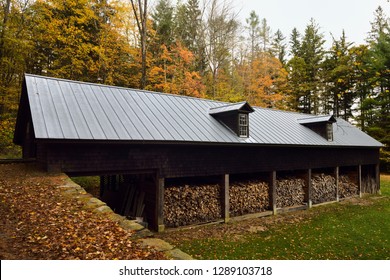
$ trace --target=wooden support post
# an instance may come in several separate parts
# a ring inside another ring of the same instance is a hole
[[[229,221],[230,217],[230,213],[229,196],[230,183],[229,180],[229,174],[223,174],[221,180],[221,198],[222,214],[222,218],[223,218],[225,223],[227,223]]]
[[[163,232],[165,229],[164,221],[163,217],[164,197],[164,193],[165,179],[163,178],[157,178],[156,191],[156,200],[155,211],[156,209],[155,218],[155,224],[157,232]]]
[[[375,165],[375,179],[377,186],[377,194],[381,194],[380,183],[380,167],[379,163]]]
[[[336,201],[339,202],[339,167],[338,166],[336,167],[335,168],[334,172],[336,184]]]
[[[311,198],[312,184],[311,178],[312,176],[312,170],[310,169],[308,169],[305,175],[305,183],[306,187],[305,198],[306,203],[307,201],[308,208],[312,208],[312,202]]]
[[[270,171],[269,184],[269,194],[270,206],[274,215],[278,214],[277,213],[276,193],[276,171],[272,171],[271,173]]]
[[[358,184],[359,196],[361,199],[362,195],[362,166],[360,165],[358,165]]]

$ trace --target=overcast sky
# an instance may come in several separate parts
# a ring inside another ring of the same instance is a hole
[[[374,13],[378,6],[382,6],[386,14],[390,16],[390,4],[385,0],[232,0],[237,9],[240,13],[241,22],[245,25],[245,19],[249,17],[250,12],[254,9],[260,18],[266,18],[274,33],[279,28],[285,36],[289,39],[292,28],[296,27],[300,33],[304,33],[305,27],[313,17],[317,23],[321,28],[321,32],[324,34],[327,41],[327,45],[331,45],[332,38],[330,34],[331,32],[336,39],[340,37],[344,28],[348,40],[357,44],[365,43],[365,40],[370,29],[370,23],[374,18]]]

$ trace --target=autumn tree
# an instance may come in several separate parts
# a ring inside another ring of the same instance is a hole
[[[28,28],[30,15],[31,15],[30,4],[28,1],[19,1],[7,0],[0,2],[0,128],[0,154],[4,155],[15,156],[20,150],[13,146],[12,141],[18,103],[20,95],[20,87],[23,79],[23,75],[26,70],[25,62],[28,57],[30,49]]]
[[[123,86],[130,86],[129,75],[131,73],[132,51],[124,32],[126,27],[121,19],[126,17],[129,12],[129,4],[124,5],[120,3],[110,2],[106,0],[102,0],[92,3],[91,7],[96,17],[94,25],[95,29],[91,32],[96,35],[92,37],[92,52],[89,54],[92,58],[93,62],[89,69],[89,79],[100,83]]]
[[[287,73],[280,61],[268,53],[264,53],[248,65],[252,71],[249,72],[250,81],[248,89],[250,95],[246,98],[251,104],[268,108],[285,108],[284,99],[286,95],[287,85]]]
[[[94,45],[93,41],[96,34],[95,25],[98,20],[97,16],[93,11],[88,0],[74,1],[76,0],[53,0],[51,1],[36,1],[34,8],[36,12],[33,19],[34,25],[33,31],[34,51],[30,65],[36,72],[43,72],[53,76],[77,80],[88,80],[88,69],[93,63],[93,58],[89,55],[93,50]]]
[[[204,97],[205,88],[198,72],[192,71],[190,65],[193,63],[194,57],[193,53],[187,49],[179,42],[178,43],[171,45],[169,49],[164,45],[161,45],[161,50],[157,53],[161,54],[154,59],[157,60],[154,64],[149,73],[150,83],[147,87],[147,89],[157,91],[175,94],[197,97]]]

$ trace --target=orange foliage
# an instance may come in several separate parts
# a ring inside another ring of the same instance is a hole
[[[283,108],[283,100],[285,91],[287,87],[287,73],[278,59],[264,52],[251,63],[243,67],[242,70],[246,76],[245,93],[247,100],[253,105],[272,108]]]
[[[194,59],[193,53],[187,49],[178,42],[169,48],[164,45],[161,46],[159,55],[155,57],[154,64],[150,69],[149,74],[149,84],[145,89],[175,94],[197,97],[204,97],[205,87],[202,82],[199,73],[191,70]]]

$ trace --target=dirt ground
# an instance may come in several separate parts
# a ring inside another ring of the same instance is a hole
[[[165,259],[164,255],[151,249],[141,249],[137,242],[131,239],[132,232],[124,230],[115,222],[102,215],[97,214],[83,207],[77,199],[65,195],[58,186],[63,185],[67,177],[63,175],[50,175],[38,170],[34,164],[0,164],[0,259],[103,259]]]

